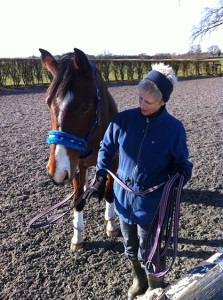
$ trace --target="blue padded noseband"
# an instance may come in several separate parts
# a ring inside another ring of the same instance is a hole
[[[96,113],[94,123],[86,139],[80,138],[62,131],[58,131],[54,130],[49,132],[49,136],[47,139],[47,143],[52,144],[58,144],[80,151],[84,151],[84,154],[83,154],[79,157],[83,159],[85,158],[93,153],[93,149],[88,152],[88,145],[90,138],[91,135],[98,121],[98,110],[100,105],[100,101],[101,97],[100,92],[97,86],[95,75],[95,69],[93,65],[89,62],[90,66],[92,67],[93,71],[94,82],[97,93]]]
[[[82,151],[87,148],[86,147],[87,145],[85,140],[72,135],[65,132],[57,131],[50,131],[49,133],[49,137],[47,138],[47,142],[50,144],[59,144],[65,146],[69,148],[75,149],[79,151]]]

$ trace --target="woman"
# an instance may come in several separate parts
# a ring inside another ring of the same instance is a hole
[[[119,167],[116,175],[130,188],[136,192],[140,192],[157,185],[168,180],[169,176],[179,172],[185,177],[185,183],[191,178],[192,170],[192,164],[188,160],[188,151],[186,141],[186,135],[184,127],[182,123],[168,113],[165,104],[169,99],[177,80],[173,73],[172,68],[163,64],[153,65],[153,70],[148,73],[138,86],[139,98],[139,108],[127,110],[117,114],[110,124],[106,132],[99,151],[98,158],[96,182],[93,186],[87,193],[87,198],[94,196],[98,197],[100,201],[103,197],[106,181],[106,171],[100,169],[104,168],[109,169],[113,158],[116,152],[119,151]],[[120,220],[121,231],[123,236],[126,257],[130,260],[133,274],[133,283],[128,292],[128,299],[133,299],[138,295],[144,293],[149,285],[150,290],[158,287],[162,287],[163,282],[163,278],[159,279],[149,275],[147,279],[144,266],[144,260],[145,246],[148,230],[158,207],[162,195],[163,187],[148,194],[141,196],[137,196],[128,192],[115,182],[114,187],[115,210]]]

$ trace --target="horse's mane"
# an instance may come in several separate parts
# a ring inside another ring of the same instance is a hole
[[[70,88],[73,81],[73,79],[76,73],[73,60],[74,54],[72,53],[67,53],[60,57],[58,61],[58,71],[53,79],[53,80],[48,90],[48,93],[51,99],[55,96],[57,97],[59,96],[63,98],[67,93]]]

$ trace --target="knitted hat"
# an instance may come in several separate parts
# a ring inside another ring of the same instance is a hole
[[[145,77],[144,79],[150,80],[151,81],[156,84],[156,85],[162,94],[164,102],[166,102],[168,101],[173,90],[173,86],[176,84],[177,80],[177,78],[173,75],[173,71],[171,67],[165,65],[161,63],[160,64],[154,65],[152,66],[153,70],[148,73]]]

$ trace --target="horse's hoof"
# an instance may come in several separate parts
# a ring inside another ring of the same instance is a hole
[[[70,246],[71,251],[75,251],[84,247],[84,243],[83,242],[78,244],[71,243],[71,248]]]
[[[119,234],[119,230],[117,229],[112,231],[107,230],[107,236],[110,237],[117,237]]]

